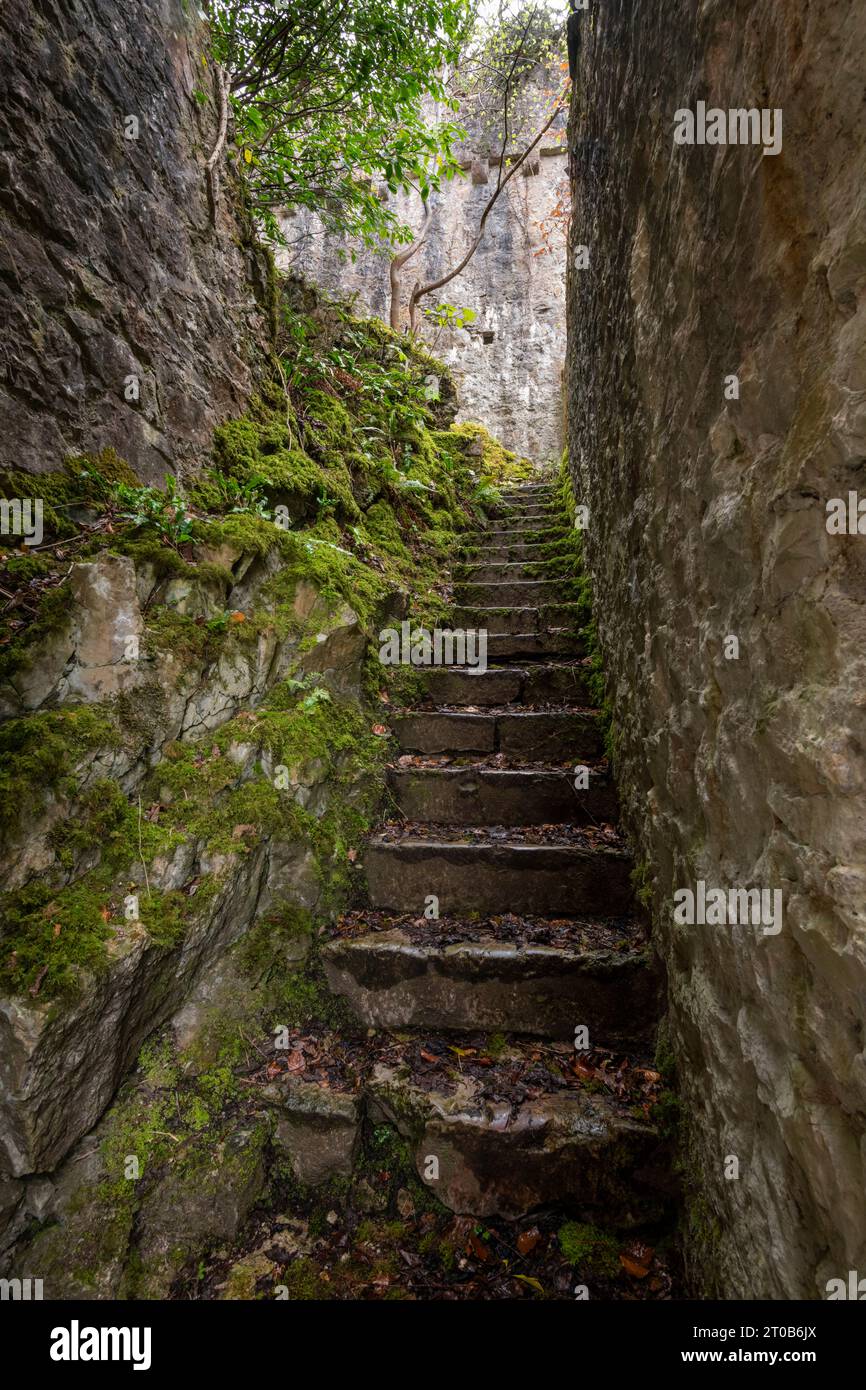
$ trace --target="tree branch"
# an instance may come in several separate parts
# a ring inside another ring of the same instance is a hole
[[[504,153],[500,165],[496,188],[484,207],[475,238],[464,256],[457,266],[438,279],[423,285],[416,285],[410,298],[409,309],[410,329],[414,331],[417,317],[416,313],[418,301],[423,297],[442,288],[462,272],[475,253],[483,238],[487,220],[495,204],[510,181],[526,161],[565,106],[565,93],[563,92],[548,119],[532,141],[515,161],[503,179],[502,172],[505,162]]]

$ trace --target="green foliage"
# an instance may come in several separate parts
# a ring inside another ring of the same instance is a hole
[[[173,476],[167,475],[164,491],[153,487],[132,487],[124,483],[115,484],[113,497],[119,517],[129,522],[138,533],[155,535],[159,540],[176,548],[190,541],[193,536],[192,520],[188,513],[186,504],[177,489],[177,485]]]
[[[471,308],[465,307],[461,308],[449,303],[442,303],[422,309],[424,318],[439,328],[446,328],[453,330],[466,327],[477,319],[477,312]]]
[[[210,0],[205,9],[211,25],[213,59],[225,70],[234,124],[232,156],[245,175],[251,208],[273,238],[282,239],[273,209],[298,205],[316,210],[330,228],[366,239],[411,240],[411,235],[379,195],[377,182],[394,192],[418,188],[423,197],[457,170],[449,150],[460,129],[450,120],[426,121],[423,98],[431,96],[448,111],[454,104],[444,85],[444,74],[455,65],[470,22],[470,0],[357,0],[350,9],[336,7],[327,0],[294,0],[290,7],[277,0]]]
[[[559,1228],[558,1237],[563,1256],[574,1266],[580,1267],[585,1273],[611,1277],[617,1276],[621,1271],[616,1240],[610,1235],[591,1225],[571,1221]]]

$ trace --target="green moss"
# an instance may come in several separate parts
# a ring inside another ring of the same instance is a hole
[[[669,1140],[676,1140],[681,1122],[682,1116],[682,1107],[678,1096],[672,1090],[664,1090],[658,1096],[650,1111],[650,1117],[653,1123],[657,1126],[662,1137]]]
[[[634,864],[629,875],[637,899],[644,908],[649,909],[652,905],[654,885],[654,874],[651,866],[647,860],[640,860]]]
[[[617,1242],[612,1236],[591,1225],[571,1221],[562,1226],[558,1233],[560,1248],[567,1261],[587,1274],[615,1278],[621,1271]]]
[[[78,786],[77,769],[83,759],[100,747],[116,746],[120,740],[118,729],[105,708],[98,706],[77,706],[63,709],[41,712],[7,721],[0,725],[0,828],[7,832],[17,824],[24,809],[35,809],[40,795],[50,791],[60,796],[73,796]]]
[[[313,1259],[306,1257],[297,1257],[284,1267],[277,1282],[287,1290],[289,1300],[307,1301],[328,1299],[333,1295],[329,1285],[323,1280],[321,1271]]]

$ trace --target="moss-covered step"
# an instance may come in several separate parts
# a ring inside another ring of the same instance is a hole
[[[590,770],[588,788],[575,791],[573,775],[564,771],[506,769],[481,765],[465,768],[393,768],[388,771],[388,781],[396,803],[408,820],[452,824],[509,826],[558,823],[613,822],[617,814],[617,797],[607,774]]]
[[[487,583],[461,582],[455,586],[455,599],[458,606],[488,609],[501,609],[506,607],[527,608],[537,608],[544,604],[554,604],[566,597],[563,580],[520,580],[497,583]]]
[[[556,710],[541,712],[487,711],[479,713],[436,711],[412,711],[396,717],[392,722],[395,735],[403,751],[430,754],[469,752],[489,753],[498,752],[535,760],[553,756],[558,761],[573,757],[595,758],[602,752],[602,735],[598,717],[592,711]]]
[[[648,1044],[658,1013],[658,981],[648,950],[584,950],[483,938],[444,945],[416,938],[412,930],[395,929],[329,942],[323,949],[323,964],[331,989],[346,997],[358,1018],[369,1027],[500,1031],[562,1040],[573,1039],[576,1025],[587,1026],[593,1045],[628,1048]]]
[[[460,552],[462,563],[527,562],[545,560],[549,555],[548,543],[536,541],[525,542],[521,540],[504,542],[490,542],[476,536],[464,543]]]
[[[478,583],[504,583],[558,577],[556,570],[562,566],[556,560],[535,562],[524,559],[514,561],[476,562],[463,563],[455,569],[454,577],[457,582]],[[561,575],[563,580],[568,579],[569,575]]]
[[[436,703],[447,705],[498,706],[517,701],[521,698],[524,673],[520,668],[488,668],[483,671],[466,667],[442,667],[418,670],[419,681],[428,694]]]
[[[563,540],[568,533],[563,523],[538,525],[522,521],[516,522],[506,527],[501,527],[498,523],[481,531],[474,532],[466,537],[467,548],[480,550],[487,546],[511,545],[517,543],[545,545]]]
[[[491,522],[503,525],[531,523],[541,526],[561,523],[563,513],[555,504],[541,502],[536,504],[530,503],[508,504],[504,503],[492,509],[488,514]]]
[[[497,1077],[492,1067],[483,1081],[459,1073],[435,1088],[420,1084],[399,1067],[378,1064],[368,1085],[370,1113],[394,1124],[412,1145],[417,1171],[439,1200],[455,1212],[482,1218],[498,1215],[513,1219],[539,1207],[555,1203],[624,1228],[658,1218],[664,1205],[652,1184],[650,1173],[659,1168],[663,1147],[654,1125],[633,1115],[607,1095],[582,1091],[552,1092],[518,1104],[509,1099],[514,1089],[508,1082],[509,1057],[496,1063],[503,1073],[502,1099],[495,1099]]]
[[[505,840],[473,842],[407,836],[398,842],[375,837],[365,846],[364,863],[372,907],[389,911],[421,911],[430,895],[438,897],[440,912],[482,912],[552,915],[610,915],[629,910],[632,899],[630,880],[631,858],[624,850],[571,843],[536,844]]]
[[[490,636],[527,633],[551,629],[578,631],[585,617],[583,609],[576,603],[547,603],[537,607],[474,607],[462,606],[455,609],[452,618],[453,625],[458,629],[484,631]]]
[[[501,662],[513,659],[522,660],[547,660],[559,657],[578,657],[584,655],[585,645],[580,633],[567,629],[549,629],[536,632],[516,634],[489,634],[487,642],[487,658],[489,662]]]
[[[489,668],[483,672],[470,668],[441,668],[419,671],[420,680],[427,693],[440,705],[498,706],[510,703],[544,704],[548,703],[582,705],[592,704],[588,687],[589,669],[578,663],[547,663],[539,666]]]

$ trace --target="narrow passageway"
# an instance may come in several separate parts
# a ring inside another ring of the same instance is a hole
[[[388,1296],[395,1248],[410,1270],[399,1279],[408,1296],[490,1298],[538,1293],[548,1297],[667,1298],[678,1289],[670,1255],[676,1203],[666,1120],[672,1101],[654,1057],[663,990],[631,883],[631,859],[616,827],[617,801],[604,748],[602,714],[592,706],[574,581],[556,555],[570,525],[551,482],[506,491],[487,525],[471,534],[454,569],[453,631],[486,636],[490,664],[421,669],[422,696],[391,719],[397,745],[388,777],[386,816],[363,851],[369,899],[331,927],[321,953],[328,984],[367,1031],[326,1040],[337,1065],[319,1078],[281,1076],[276,1084],[294,1176],[326,1183],[318,1195],[287,1187],[284,1204],[302,1217],[302,1255],[288,1270],[314,1297]],[[255,1271],[248,1249],[208,1269],[218,1297]],[[272,1259],[291,1226],[285,1215],[280,1225],[265,1217],[246,1232],[257,1251]],[[363,1266],[371,1257],[381,1263],[378,1286]]]

